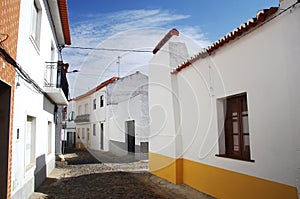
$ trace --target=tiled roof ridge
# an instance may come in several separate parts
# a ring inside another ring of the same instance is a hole
[[[119,79],[118,77],[113,77],[109,79],[99,84],[99,85],[92,89],[87,92],[86,93],[79,96],[74,99],[75,101],[81,99],[90,95],[96,92],[107,85]]]
[[[250,30],[263,22],[270,16],[277,12],[278,8],[279,7],[271,7],[268,9],[263,9],[258,11],[255,18],[251,18],[246,22],[242,24],[237,28],[236,28],[231,32],[227,33],[226,36],[223,37],[218,40],[209,46],[203,49],[202,51],[195,55],[191,57],[172,71],[173,74],[178,72],[194,63],[196,61],[202,58],[204,58],[216,51],[216,50],[232,40],[234,40]]]

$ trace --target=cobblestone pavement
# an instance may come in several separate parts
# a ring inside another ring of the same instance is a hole
[[[65,162],[56,162],[56,167],[52,173],[30,198],[31,199],[74,199],[78,198],[83,199],[103,198],[112,199],[126,198],[135,199],[135,198],[144,199],[166,199],[183,198],[190,199],[194,198],[203,199],[212,199],[212,197],[199,192],[185,185],[175,185],[153,175],[148,172],[148,161],[144,160],[126,163],[100,163],[85,150],[77,150],[72,153],[65,154]]]

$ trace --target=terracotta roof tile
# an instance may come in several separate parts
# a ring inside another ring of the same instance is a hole
[[[58,3],[59,11],[62,25],[63,31],[65,42],[66,43],[64,44],[71,45],[71,39],[69,23],[68,17],[68,13],[67,4],[66,0],[59,0],[57,1]]]
[[[271,8],[258,11],[255,18],[253,18],[249,19],[246,23],[241,24],[238,28],[236,28],[231,32],[228,33],[228,34],[212,44],[199,53],[185,61],[184,63],[180,65],[172,72],[173,74],[178,72],[194,63],[194,62],[211,54],[224,45],[229,42],[230,42],[235,39],[244,34],[248,31],[265,21],[267,18],[277,12],[278,8],[279,7],[271,7]]]
[[[92,89],[84,94],[79,96],[74,99],[76,101],[88,96],[94,93],[107,85],[119,79],[118,77],[113,77],[103,82],[96,87]]]

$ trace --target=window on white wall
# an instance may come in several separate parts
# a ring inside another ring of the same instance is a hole
[[[85,104],[85,114],[89,114],[89,104]]]
[[[35,158],[35,145],[36,127],[36,119],[35,117],[27,116],[26,128],[25,141],[25,168],[28,169],[34,166]]]
[[[93,136],[96,136],[96,124],[93,124],[93,130],[92,128],[93,134]]]
[[[218,156],[226,157],[244,160],[251,161],[250,158],[250,152],[249,125],[248,116],[247,93],[242,93],[237,95],[227,97],[219,102],[218,109],[224,109],[222,110],[218,110],[219,114],[218,113],[219,121],[219,131],[221,131],[219,138],[219,142],[220,153]]]
[[[100,107],[103,107],[104,105],[104,95],[101,95],[100,98]]]
[[[93,108],[95,111],[96,107],[96,99],[94,99],[93,102]]]
[[[40,45],[40,42],[41,26],[42,10],[38,0],[34,0],[33,2],[32,11],[31,28],[31,37],[34,41],[37,47],[41,46]]]

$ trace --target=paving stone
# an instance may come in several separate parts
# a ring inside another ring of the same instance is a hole
[[[56,167],[50,175],[31,197],[31,199],[53,199],[51,198],[60,199],[74,199],[78,198],[82,199],[105,198],[117,199],[122,198],[141,199],[145,198],[149,199],[153,198],[160,199],[172,199],[177,198],[190,199],[194,198],[203,199],[211,199],[212,197],[199,192],[185,185],[175,185],[165,180],[153,175],[148,172],[148,161],[146,160],[137,161],[126,163],[105,163],[95,162],[95,157],[91,156],[87,150],[79,151],[75,150],[65,154],[65,162],[56,162]],[[69,164],[70,160],[76,163],[74,164]]]

